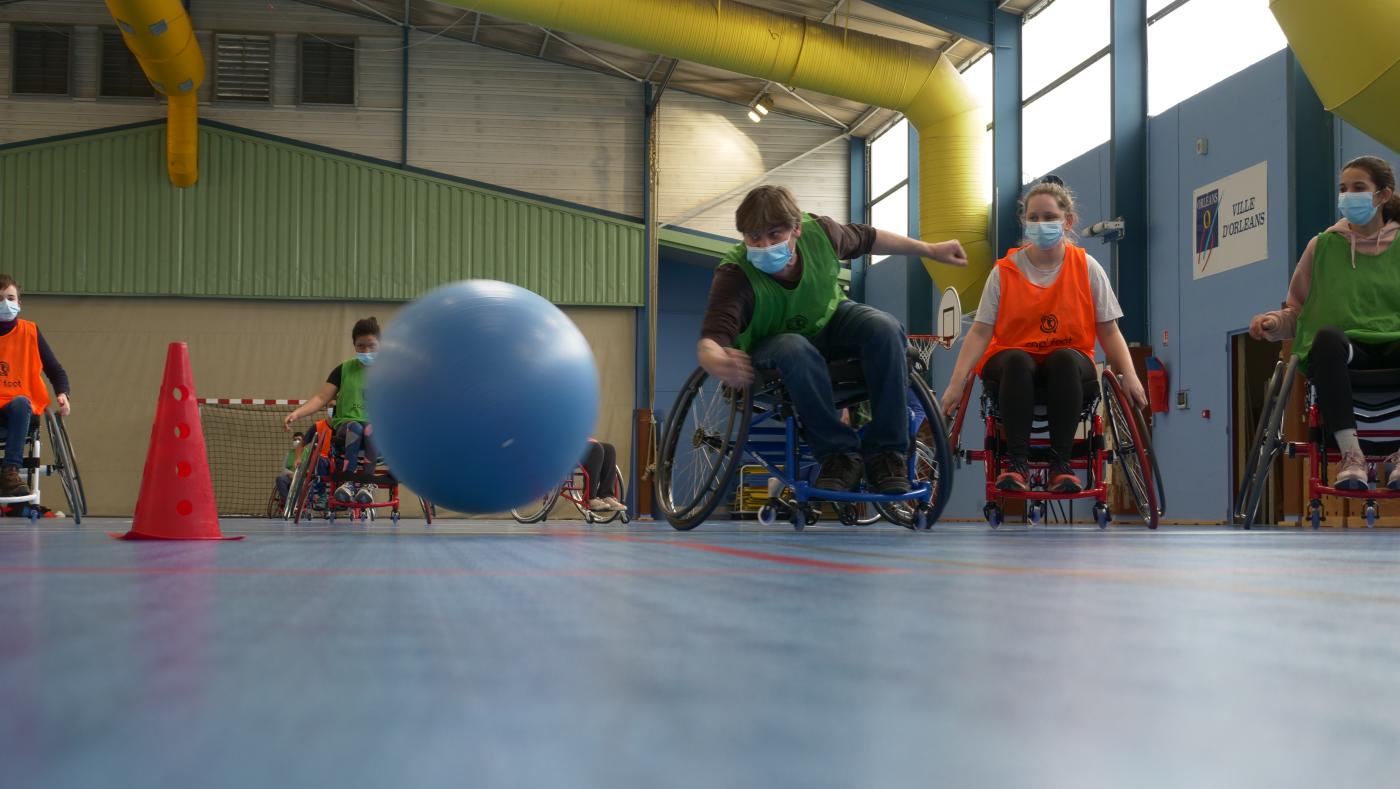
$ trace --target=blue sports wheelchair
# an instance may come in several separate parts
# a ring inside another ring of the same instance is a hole
[[[758,371],[754,385],[737,390],[711,377],[700,367],[693,372],[679,394],[662,433],[654,482],[658,508],[676,530],[690,530],[709,518],[722,501],[732,497],[736,473],[745,457],[765,468],[775,481],[769,488],[785,491],[760,510],[760,520],[767,524],[783,514],[797,531],[819,521],[821,501],[832,502],[843,524],[859,523],[856,508],[872,504],[885,519],[913,530],[930,529],[946,506],[952,485],[952,457],[940,409],[923,376],[926,368],[916,352],[910,349],[908,371],[910,402],[908,465],[912,488],[907,494],[886,495],[862,489],[853,492],[817,489],[812,483],[818,464],[803,440],[801,418],[791,404],[775,371]],[[856,357],[828,362],[837,409],[855,408],[869,400],[861,364]]]

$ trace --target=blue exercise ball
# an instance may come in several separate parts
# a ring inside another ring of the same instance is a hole
[[[435,288],[406,307],[390,322],[367,376],[366,398],[375,440],[395,476],[421,496],[442,507],[469,513],[500,513],[531,501],[568,477],[579,462],[595,424],[599,405],[599,378],[591,348],[577,326],[551,302],[524,288],[498,281],[472,279]]]

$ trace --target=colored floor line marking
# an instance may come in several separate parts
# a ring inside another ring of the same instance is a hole
[[[903,573],[909,571],[903,568],[831,562],[786,555],[691,542],[641,538],[618,534],[604,535],[604,539],[620,542],[654,544],[717,553],[725,555],[836,572],[863,573]]]
[[[342,577],[405,577],[428,576],[471,577],[609,577],[738,576],[760,574],[807,574],[829,572],[828,568],[800,563],[791,567],[755,566],[728,568],[581,568],[554,570],[478,570],[459,568],[394,569],[390,568],[265,568],[233,567],[153,567],[149,568],[81,566],[64,567],[0,566],[0,575],[139,575],[162,576],[194,575],[221,576]],[[816,562],[845,569],[851,566]]]

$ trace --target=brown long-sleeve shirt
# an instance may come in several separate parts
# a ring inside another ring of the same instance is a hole
[[[722,264],[716,269],[710,290],[707,307],[702,321],[701,338],[713,340],[723,347],[731,346],[752,320],[755,303],[754,291],[747,277],[738,265]],[[876,231],[873,226],[865,224],[842,224],[826,216],[817,216],[816,220],[831,242],[839,259],[848,260],[869,254],[875,242]],[[799,275],[796,281],[790,283],[779,281],[780,285],[790,290],[795,288],[801,277],[803,263],[799,252],[796,263]]]

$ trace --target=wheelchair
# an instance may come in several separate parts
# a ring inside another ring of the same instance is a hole
[[[22,465],[25,481],[30,489],[30,495],[15,497],[0,497],[0,506],[19,506],[23,516],[34,522],[42,515],[40,477],[57,475],[64,491],[75,525],[81,525],[81,520],[87,513],[86,498],[72,446],[62,416],[54,412],[44,411],[42,422],[52,444],[52,464],[41,464],[40,418],[32,418],[26,437]],[[0,428],[0,449],[4,448],[7,439]]]
[[[396,524],[400,517],[399,483],[389,470],[378,464],[372,471],[362,472],[341,469],[343,449],[336,444],[332,430],[318,433],[315,439],[301,448],[295,465],[283,516],[298,524],[304,519],[310,519],[317,510],[330,522],[334,522],[339,511],[345,511],[351,520],[373,521],[377,510],[389,510],[391,521]],[[374,485],[388,492],[388,500],[363,503],[355,501],[339,501],[333,494],[338,487],[347,482],[362,485]],[[429,501],[419,498],[426,522],[431,525],[436,509]]]
[[[1073,471],[1086,473],[1088,484],[1077,493],[1057,493],[1048,490],[1050,453],[1048,413],[1044,404],[1044,392],[1037,387],[1028,461],[1030,491],[1009,491],[996,488],[997,477],[1007,468],[1006,441],[995,397],[984,389],[980,404],[980,415],[985,427],[983,449],[962,451],[960,447],[961,425],[968,408],[975,373],[968,375],[954,420],[950,442],[963,460],[985,464],[985,502],[982,514],[990,527],[997,528],[1005,521],[1001,501],[1009,499],[1027,501],[1026,515],[1032,526],[1046,522],[1050,502],[1092,498],[1094,521],[1100,529],[1106,529],[1113,519],[1107,500],[1106,468],[1115,462],[1136,508],[1149,529],[1156,529],[1166,506],[1160,470],[1149,440],[1145,421],[1123,390],[1116,375],[1107,370],[1102,373],[1100,390],[1086,392],[1079,418],[1079,428],[1068,460]],[[1098,413],[1101,400],[1108,419]],[[1112,448],[1105,441],[1105,420]]]
[[[820,520],[820,500],[835,503],[841,522],[851,525],[861,518],[859,504],[873,504],[883,518],[912,530],[931,528],[946,505],[952,486],[952,458],[941,416],[924,377],[925,366],[911,348],[908,381],[920,409],[910,409],[908,459],[912,490],[906,494],[886,495],[863,490],[854,492],[817,489],[812,482],[818,464],[803,440],[801,423],[775,371],[759,371],[753,386],[736,389],[710,377],[701,367],[693,372],[679,394],[663,431],[654,479],[656,500],[664,517],[676,530],[690,530],[703,523],[732,491],[737,470],[746,457],[772,475],[770,500],[760,511],[760,522],[770,524],[783,515],[798,532]],[[849,358],[828,362],[836,409],[850,408],[869,400],[860,359]],[[928,420],[931,446],[921,446],[918,437],[922,421]]]
[[[600,512],[589,510],[587,492],[592,489],[590,475],[581,463],[570,476],[531,502],[511,510],[512,517],[519,523],[530,524],[544,522],[561,499],[568,501],[580,514],[587,524],[607,524],[619,519],[624,525],[631,520],[627,510]],[[615,466],[614,486],[611,495],[619,501],[625,501],[621,469]]]
[[[1340,461],[1341,456],[1331,432],[1325,430],[1315,388],[1311,381],[1306,382],[1305,408],[1308,436],[1306,441],[1286,441],[1284,434],[1284,421],[1293,383],[1298,374],[1300,359],[1295,353],[1286,364],[1280,359],[1267,385],[1264,407],[1257,424],[1234,509],[1235,520],[1246,529],[1253,528],[1275,459],[1286,452],[1288,458],[1307,457],[1309,465],[1307,517],[1313,529],[1321,528],[1323,495],[1364,501],[1363,512],[1368,528],[1373,527],[1379,512],[1379,500],[1400,499],[1400,491],[1339,489],[1328,484],[1327,464]],[[1400,446],[1400,369],[1349,370],[1353,394],[1353,410],[1357,423],[1357,435],[1373,479],[1380,463]]]

